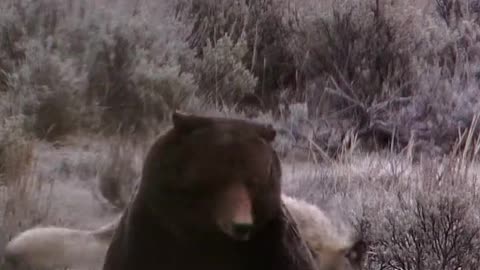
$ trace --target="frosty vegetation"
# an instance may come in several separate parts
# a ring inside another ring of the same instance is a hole
[[[139,176],[144,154],[151,141],[170,124],[170,113],[176,109],[197,113],[245,118],[272,123],[279,131],[275,146],[283,160],[285,192],[313,202],[339,220],[352,224],[369,242],[367,269],[406,270],[478,269],[480,265],[480,201],[478,194],[480,136],[480,1],[476,0],[316,0],[135,0],[2,0],[0,5],[0,258],[5,243],[16,233],[36,225],[56,224],[80,228],[93,228],[108,221],[124,207]]]

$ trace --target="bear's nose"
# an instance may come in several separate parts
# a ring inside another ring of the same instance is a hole
[[[249,223],[238,223],[233,225],[233,232],[237,238],[244,240],[248,239],[251,232],[253,228],[253,224]]]
[[[19,260],[15,257],[8,254],[4,256],[4,263],[7,269],[21,269],[21,265]]]

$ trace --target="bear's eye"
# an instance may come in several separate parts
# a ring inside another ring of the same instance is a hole
[[[248,190],[252,191],[256,191],[258,189],[259,183],[258,179],[256,178],[248,178],[245,182],[245,184]]]
[[[199,196],[208,196],[213,193],[222,188],[224,182],[214,177],[195,177],[186,179],[181,188],[180,191],[190,195],[198,197]]]
[[[247,180],[245,182],[247,189],[254,193],[258,193],[262,190],[269,189],[270,187],[270,182],[268,178],[262,177],[250,177],[252,178],[247,178]]]

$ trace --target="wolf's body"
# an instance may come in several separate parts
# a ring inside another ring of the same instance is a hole
[[[92,270],[97,269],[101,266],[115,229],[118,222],[118,217],[114,221],[96,230],[82,230],[52,226],[33,228],[26,231],[18,235],[8,243],[5,249],[5,255],[7,262],[14,266],[26,265],[38,269],[60,269],[71,268],[79,270]]]

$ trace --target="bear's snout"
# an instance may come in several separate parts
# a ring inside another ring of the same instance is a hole
[[[251,200],[247,189],[244,185],[236,184],[231,187],[226,193],[226,197],[223,205],[220,205],[221,213],[220,227],[222,231],[231,237],[236,240],[244,241],[249,240],[254,227],[254,220]]]
[[[28,269],[27,265],[24,263],[22,263],[22,258],[20,258],[20,256],[15,253],[11,251],[7,248],[6,252],[5,250],[4,261],[5,265],[7,268],[8,269]]]
[[[245,224],[240,223],[236,224],[233,224],[233,236],[238,239],[241,240],[248,240],[251,232],[253,228],[253,223]]]

